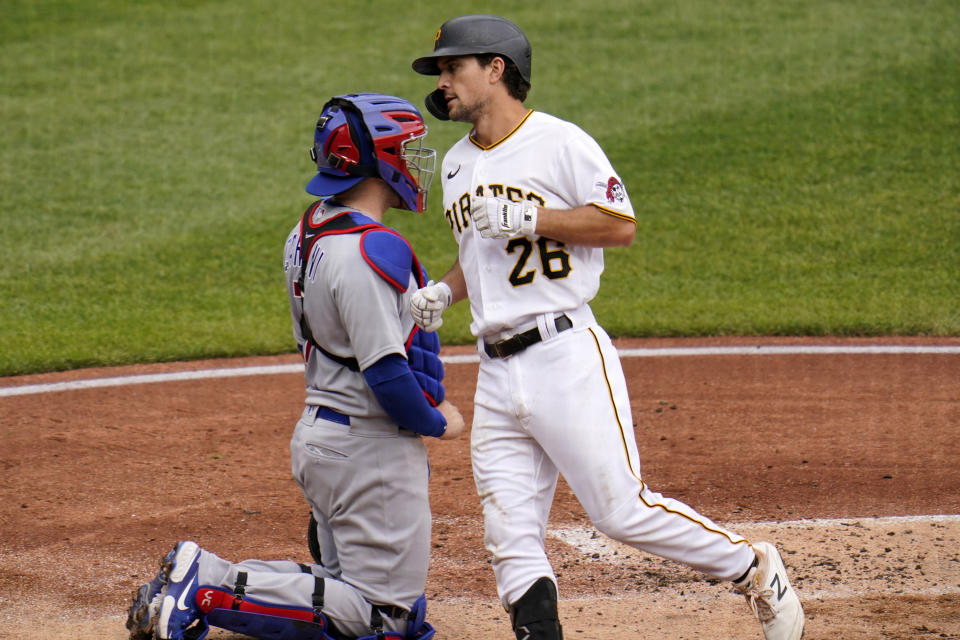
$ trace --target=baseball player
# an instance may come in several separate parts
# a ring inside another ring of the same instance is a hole
[[[295,338],[305,361],[306,404],[290,442],[292,472],[311,508],[316,563],[248,560],[234,565],[190,541],[181,542],[163,559],[157,576],[135,593],[127,624],[133,640],[203,638],[211,625],[260,638],[291,640],[329,640],[349,638],[428,640],[435,632],[425,620],[425,585],[431,533],[427,455],[421,436],[456,438],[464,428],[460,412],[444,398],[438,338],[417,328],[408,310],[413,292],[425,284],[426,275],[407,241],[381,223],[388,207],[424,211],[436,152],[421,145],[427,129],[418,110],[405,100],[381,94],[348,94],[328,100],[317,123],[312,154],[318,170],[306,190],[322,198],[309,206],[285,242],[284,267]]]
[[[523,32],[507,19],[486,15],[466,15],[446,21],[436,33],[433,52],[412,62],[420,74],[439,76],[436,88],[426,99],[428,109],[436,118],[468,123],[472,129],[449,150],[442,163],[443,212],[459,248],[458,260],[441,281],[418,290],[412,299],[413,316],[426,331],[438,328],[447,305],[468,297],[480,357],[471,445],[474,478],[483,506],[486,546],[490,553],[500,597],[519,640],[553,640],[563,637],[558,617],[556,579],[544,550],[546,523],[560,472],[600,532],[638,549],[684,563],[717,578],[732,582],[751,601],[767,639],[798,639],[803,632],[803,611],[774,545],[752,542],[715,524],[685,504],[654,492],[642,481],[625,380],[616,350],[590,310],[603,268],[603,247],[631,244],[635,230],[634,211],[624,185],[597,143],[577,126],[523,106],[530,85],[531,47]]]

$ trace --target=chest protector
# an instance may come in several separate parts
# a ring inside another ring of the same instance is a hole
[[[304,359],[309,360],[310,350],[314,349],[333,361],[356,372],[361,372],[355,357],[346,357],[331,353],[317,342],[309,326],[303,306],[306,272],[310,254],[319,239],[325,236],[360,233],[360,253],[370,267],[390,285],[402,293],[408,289],[410,275],[413,274],[418,287],[426,286],[427,275],[408,242],[397,232],[355,211],[345,211],[317,224],[312,222],[313,213],[326,202],[322,199],[309,206],[301,218],[299,251],[301,266],[298,278],[294,285],[294,293],[301,301],[300,330],[309,347],[303,350]],[[445,393],[442,381],[444,373],[442,363],[439,358],[440,343],[436,332],[424,332],[415,325],[404,342],[408,363],[427,399],[434,406],[443,401]]]

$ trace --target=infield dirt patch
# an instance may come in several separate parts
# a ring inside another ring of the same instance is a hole
[[[807,613],[807,640],[850,638],[960,638],[960,525],[957,517],[929,518],[960,513],[960,354],[837,354],[624,358],[645,481],[655,490],[683,501],[750,538],[771,540],[780,546]],[[177,539],[192,539],[226,558],[309,559],[305,539],[308,512],[289,471],[288,439],[303,401],[302,375],[293,373],[123,386],[0,397],[0,638],[122,640],[129,593],[155,573],[156,561]],[[596,535],[575,498],[562,483],[551,516],[548,548],[560,581],[565,637],[604,640],[647,638],[760,638],[759,628],[743,602],[724,585]],[[426,594],[438,638],[510,639],[509,621],[496,600],[469,463],[469,437],[454,442],[430,441],[434,552]],[[180,370],[297,363],[295,356],[141,366],[0,379],[0,388],[57,381]],[[447,364],[448,396],[471,419],[476,364]],[[618,341],[618,347],[789,344],[814,341],[749,339]],[[897,339],[896,344],[960,344],[960,339]],[[880,340],[816,340],[815,344],[866,344]],[[215,630],[210,638],[240,638]]]

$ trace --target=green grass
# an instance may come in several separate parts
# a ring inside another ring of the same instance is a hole
[[[816,1],[719,3],[702,0],[674,3],[621,2],[491,3],[483,10],[509,16],[526,29],[534,45],[533,89],[528,105],[577,122],[600,142],[626,183],[639,221],[634,246],[607,250],[607,271],[594,309],[614,335],[960,335],[960,5],[950,0],[919,2]],[[320,106],[333,93],[372,90],[403,95],[418,104],[433,82],[412,72],[409,61],[431,47],[434,30],[452,14],[447,3],[206,1],[23,1],[6,2],[0,28],[0,307],[0,375],[108,364],[292,351],[280,256],[284,237],[310,199],[302,190],[312,171],[306,153]],[[391,212],[387,222],[408,235],[432,275],[441,276],[456,254],[441,213],[438,187],[425,217]],[[450,310],[440,335],[446,343],[470,342],[468,310],[462,303]],[[461,125],[430,120],[430,143],[442,151],[465,132]]]

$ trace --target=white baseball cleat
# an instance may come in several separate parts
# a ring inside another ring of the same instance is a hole
[[[784,564],[778,551],[771,543],[759,542],[752,545],[759,562],[742,585],[736,585],[736,589],[744,594],[761,623],[765,640],[800,640],[803,635],[805,618],[799,598],[789,582]]]

